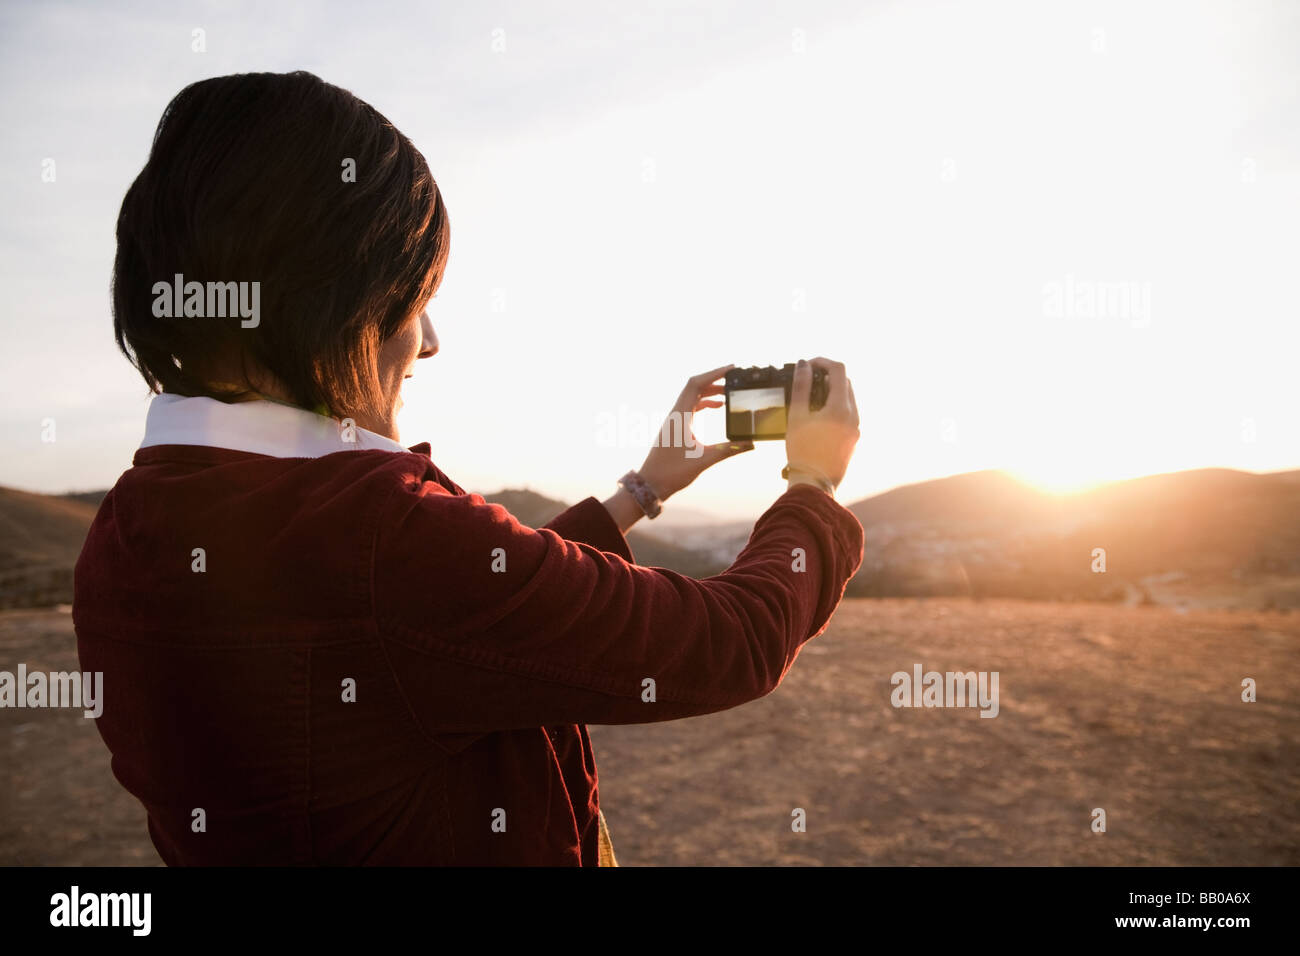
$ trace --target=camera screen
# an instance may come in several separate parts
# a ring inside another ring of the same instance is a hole
[[[786,431],[787,419],[784,388],[777,387],[738,389],[731,392],[728,414],[728,434],[757,436],[768,435],[781,435]]]

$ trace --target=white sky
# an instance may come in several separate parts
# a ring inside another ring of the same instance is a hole
[[[1025,3],[749,3],[199,4],[11,4],[0,10],[0,180],[1,484],[45,491],[108,487],[126,467],[142,433],[147,393],[112,341],[108,295],[117,211],[167,100],[192,80],[239,71],[307,69],[373,103],[425,152],[453,221],[450,269],[430,312],[443,348],[407,386],[402,440],[432,442],[435,462],[468,489],[526,486],[568,500],[605,493],[645,456],[644,431],[662,419],[688,374],[725,364],[777,364],[823,353],[849,365],[863,419],[860,449],[842,489],[845,502],[902,483],[998,466],[1053,487],[1205,465],[1264,470],[1300,467],[1300,289],[1300,3]],[[674,502],[730,517],[755,516],[783,489],[781,442],[717,466]],[[1133,312],[1091,310],[1086,297],[1106,286],[1138,293]],[[702,440],[723,437],[719,410],[697,423]],[[190,51],[193,28],[206,29],[207,53]],[[40,182],[44,158],[56,159],[57,182]],[[41,442],[44,419],[55,419],[57,441]]]

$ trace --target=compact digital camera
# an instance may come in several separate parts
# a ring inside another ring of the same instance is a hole
[[[781,439],[785,437],[795,369],[795,364],[787,364],[780,368],[770,366],[733,369],[726,374],[725,390],[727,438],[732,441]],[[824,408],[829,392],[828,376],[825,370],[814,367],[809,410]]]

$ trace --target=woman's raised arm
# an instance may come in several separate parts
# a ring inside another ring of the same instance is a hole
[[[863,531],[854,515],[812,485],[793,485],[761,516],[745,549],[725,573],[699,581],[668,570],[637,566],[618,554],[567,539],[549,528],[531,529],[477,495],[452,495],[434,482],[397,487],[379,516],[371,574],[374,622],[387,659],[417,720],[427,734],[472,733],[564,723],[627,723],[650,722],[719,711],[765,695],[779,684],[802,644],[823,629],[862,559]]]

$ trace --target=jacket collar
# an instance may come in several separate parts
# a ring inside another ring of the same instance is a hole
[[[346,433],[340,421],[303,409],[264,400],[235,403],[224,403],[208,397],[193,397],[164,393],[153,397],[147,413],[145,435],[140,448],[164,445],[192,445],[222,448],[274,457],[316,458],[342,451],[381,450],[406,453],[408,449],[396,441],[357,426]],[[424,442],[408,450],[427,455],[430,447]]]

